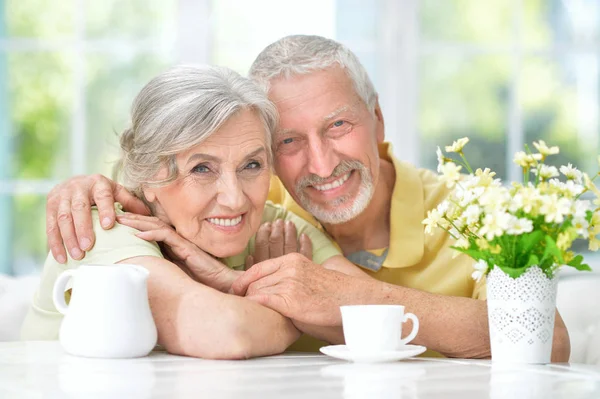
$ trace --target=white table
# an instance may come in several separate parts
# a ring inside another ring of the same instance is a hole
[[[0,344],[0,398],[155,398],[272,398],[295,397],[318,398],[518,398],[600,398],[600,367],[568,364],[509,366],[494,364],[488,361],[417,358],[391,363],[369,365],[348,363],[320,355],[290,354],[244,361],[214,361],[174,356],[156,351],[146,358],[122,360],[110,360],[79,358],[65,354],[57,342],[12,342]]]

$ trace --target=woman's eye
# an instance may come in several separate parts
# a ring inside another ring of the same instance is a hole
[[[210,171],[210,169],[205,165],[196,165],[192,170],[193,173],[206,173]]]
[[[340,127],[344,125],[344,121],[340,120],[333,122],[333,127]]]
[[[294,139],[292,138],[286,138],[282,140],[282,144],[290,144],[292,143]]]
[[[260,163],[256,161],[251,161],[253,162],[248,163],[245,168],[248,169],[258,169],[262,166],[261,165]]]

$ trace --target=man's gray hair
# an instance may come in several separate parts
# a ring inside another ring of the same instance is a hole
[[[124,186],[140,198],[144,198],[142,190],[143,185],[164,185],[176,179],[178,175],[176,155],[201,143],[213,134],[228,120],[240,111],[248,109],[255,111],[265,125],[267,150],[270,162],[271,146],[271,136],[277,127],[278,117],[276,108],[268,99],[264,91],[252,81],[227,68],[212,66],[176,66],[160,74],[147,83],[134,100],[131,111],[131,127],[125,130],[120,137],[122,155],[114,170],[114,174],[119,176]],[[157,181],[155,177],[163,166],[168,166],[168,174],[166,178]]]
[[[249,76],[256,81],[268,92],[271,80],[278,77],[288,78],[295,75],[307,74],[316,71],[328,69],[336,64],[344,69],[352,81],[357,94],[372,113],[377,99],[377,93],[366,71],[355,54],[342,44],[330,39],[319,36],[303,35],[292,35],[283,38],[267,46],[257,57],[250,69]]]

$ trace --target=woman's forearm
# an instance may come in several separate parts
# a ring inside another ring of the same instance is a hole
[[[126,260],[126,263],[134,263],[146,267],[150,272],[148,284],[148,294],[153,315],[158,331],[159,342],[171,353],[190,356],[214,359],[237,359],[275,354],[282,352],[297,339],[300,334],[290,321],[276,312],[246,299],[223,293],[194,281],[175,265],[163,259],[151,257],[139,257]]]

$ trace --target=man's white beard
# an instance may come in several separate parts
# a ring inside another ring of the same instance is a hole
[[[321,182],[330,179],[329,177],[324,179],[316,176],[310,176],[302,180],[297,184],[296,191],[299,199],[300,205],[322,223],[333,224],[339,224],[347,222],[355,218],[366,209],[372,198],[374,191],[373,181],[368,169],[361,163],[357,161],[344,161],[334,169],[332,176],[338,177],[355,170],[359,172],[361,181],[358,193],[354,199],[348,197],[348,195],[340,196],[327,204],[330,209],[326,209],[319,204],[312,202],[307,195],[304,194],[304,188]],[[348,202],[353,200],[352,204],[348,207]]]

